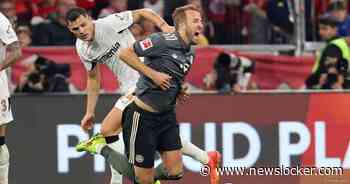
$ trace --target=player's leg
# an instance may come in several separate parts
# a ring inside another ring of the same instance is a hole
[[[9,152],[7,147],[5,143],[6,127],[5,123],[6,124],[14,120],[13,119],[13,118],[10,106],[9,99],[7,98],[0,98],[0,183],[3,184],[8,184],[9,161]]]
[[[176,121],[176,114],[172,112],[161,118],[162,123],[162,127],[157,138],[158,142],[157,149],[160,153],[163,164],[156,168],[157,176],[156,174],[157,179],[164,180],[178,180],[182,178],[183,174],[182,152],[181,151],[182,146],[179,134],[179,127]]]
[[[114,107],[108,114],[103,121],[101,127],[101,134],[104,136],[109,147],[118,152],[123,154],[124,152],[124,145],[122,140],[118,141],[117,140],[122,137],[118,137],[118,135],[121,131],[122,115],[123,111],[127,105],[131,103],[132,97],[133,96],[123,96],[119,98]],[[111,166],[111,184],[122,184],[122,175]]]
[[[105,136],[107,142],[112,149],[123,154],[124,152],[124,145],[122,140],[120,141],[115,141],[118,139],[114,139],[114,135],[118,135],[121,131],[122,117],[123,110],[124,110],[126,106],[132,102],[132,95],[126,95],[119,98],[114,107],[104,120],[101,127],[101,134]],[[120,175],[111,165],[111,184],[121,184],[122,182],[122,175]],[[120,139],[123,137],[119,137]]]
[[[121,132],[119,135],[120,140],[110,144],[108,144],[108,148],[109,147],[113,150],[123,155],[124,155],[124,144]],[[123,177],[118,171],[114,169],[112,165],[110,165],[111,171],[111,177],[110,184],[120,184],[124,183],[122,182]]]
[[[218,184],[220,179],[219,176],[216,171],[216,168],[219,167],[221,160],[221,154],[217,151],[212,151],[206,152],[190,142],[191,141],[186,140],[181,137],[182,151],[185,155],[189,156],[205,165],[209,166],[212,172],[210,174],[210,183],[213,184]]]
[[[180,136],[182,147],[181,152],[182,150],[183,154],[189,156],[194,159],[198,161],[202,164],[208,164],[209,160],[210,160],[209,156],[207,152],[201,149],[195,145],[193,144],[189,141],[181,137]]]
[[[6,129],[5,125],[4,125],[0,127],[0,183],[3,184],[8,184],[8,180],[9,164],[9,152],[7,147],[5,143],[5,135]]]
[[[100,133],[105,137],[108,139],[108,137],[112,137],[120,133],[121,132],[122,116],[123,111],[132,101],[133,97],[132,95],[129,95],[125,96],[121,96],[117,101],[114,107],[107,115],[103,121],[101,125],[101,128]]]
[[[134,167],[136,180],[135,183],[140,184],[153,184],[154,182],[154,171],[153,167],[151,168],[146,168],[135,166]]]
[[[129,162],[134,165],[134,169],[135,173],[136,183],[143,184],[154,184],[154,166],[155,154],[156,150],[157,138],[155,133],[157,129],[157,124],[159,124],[157,117],[158,116],[153,113],[148,112],[138,107],[135,103],[131,103],[124,111],[123,122],[123,134],[125,142],[126,153],[129,159]]]
[[[180,180],[183,176],[183,169],[182,154],[181,150],[173,150],[171,151],[165,151],[161,153],[161,158],[163,163],[159,165],[156,169],[156,174],[155,178],[161,180]]]

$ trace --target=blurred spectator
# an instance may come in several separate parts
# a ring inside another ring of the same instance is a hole
[[[1,0],[0,3],[0,10],[10,21],[13,25],[15,25],[17,20],[16,10],[14,1],[10,0]]]
[[[49,14],[55,13],[56,9],[55,4],[56,4],[56,0],[31,0],[36,2],[31,3],[34,4],[34,16],[39,16],[45,19],[49,16]]]
[[[17,88],[15,92],[37,93],[48,92],[69,92],[69,85],[68,78],[70,75],[70,68],[68,64],[57,64],[52,61],[48,60],[45,58],[38,56],[36,60],[31,64],[27,65],[27,70],[21,78]]]
[[[73,35],[72,34],[66,27],[65,15],[68,10],[76,6],[76,4],[75,0],[58,0],[56,6],[57,11],[56,12],[49,15],[50,22],[48,23],[42,23],[37,25],[33,27],[33,45],[47,46],[52,45],[73,45],[75,40]]]
[[[20,44],[22,48],[31,46],[32,41],[31,36],[31,31],[29,27],[30,26],[24,25],[19,25],[18,27],[17,25],[16,32],[17,36],[19,40]]]
[[[109,3],[109,0],[94,0],[95,4],[95,7],[92,9],[91,14],[92,18],[97,19],[99,14],[100,14],[101,10],[107,7],[108,7]]]
[[[149,8],[153,10],[155,12],[162,17],[163,17],[164,5],[164,4],[163,0],[145,0],[143,4],[144,9],[145,8]]]
[[[127,0],[109,0],[109,6],[101,10],[101,11],[98,17],[100,18],[105,17],[111,14],[116,13],[122,12],[126,10],[127,10]]]
[[[249,3],[244,6],[244,11],[248,13],[249,17],[248,24],[248,33],[249,43],[258,44],[265,44],[269,42],[269,23],[267,19],[266,10],[266,1],[264,0],[249,0]]]
[[[345,2],[343,1],[333,1],[335,2],[331,2],[328,8],[328,10],[332,16],[334,16],[338,21],[339,22],[338,27],[338,36],[350,36],[350,17],[348,14],[347,8]]]
[[[214,35],[215,36],[210,38],[210,42],[216,44],[222,44],[227,43],[228,40],[226,36],[227,36],[227,30],[228,30],[230,26],[225,25],[226,17],[226,9],[225,0],[209,0],[208,3],[208,7],[207,12],[208,18],[211,22],[213,26]]]
[[[95,0],[76,0],[77,6],[78,6],[85,9],[89,12],[91,13],[92,9],[96,6]]]
[[[222,93],[241,92],[250,89],[254,86],[251,80],[251,76],[254,72],[255,65],[252,61],[244,57],[239,57],[235,55],[223,52],[219,54],[214,64],[214,70],[205,76],[204,80],[205,86],[209,89],[213,88],[217,90]]]
[[[163,17],[166,22],[170,25],[175,25],[173,24],[172,15],[173,13],[176,8],[187,4],[187,0],[165,0],[164,3],[164,13]]]
[[[294,21],[295,23],[293,12],[293,5],[292,1],[288,0],[268,0],[267,3],[267,16],[273,27],[272,43],[288,43],[292,40],[292,36],[294,32]]]
[[[305,82],[307,89],[339,89],[348,88],[348,82],[347,78],[348,72],[348,66],[350,59],[350,53],[349,48],[350,38],[337,38],[337,29],[338,21],[333,17],[329,15],[323,15],[319,20],[319,33],[322,39],[328,44],[322,49],[320,54],[317,54],[317,57],[313,71],[313,73],[309,76]]]

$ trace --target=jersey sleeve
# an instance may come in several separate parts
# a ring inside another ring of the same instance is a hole
[[[160,34],[153,34],[143,40],[139,41],[136,41],[133,46],[134,46],[134,50],[136,54],[140,57],[153,56],[158,56],[163,52],[166,47],[166,43],[164,39],[162,38]]]
[[[122,31],[129,28],[133,23],[133,20],[132,11],[124,11],[124,12],[113,14],[106,17],[101,20],[105,22],[106,23],[112,25],[114,29],[116,29],[117,32]]]
[[[0,13],[0,37],[1,41],[7,45],[12,43],[18,40],[18,39],[14,30],[10,22],[4,15]]]

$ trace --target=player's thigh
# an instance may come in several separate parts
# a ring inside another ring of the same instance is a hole
[[[176,175],[182,172],[182,154],[181,150],[182,146],[179,133],[179,127],[177,123],[176,122],[176,118],[172,119],[169,119],[169,121],[164,123],[167,123],[168,125],[167,129],[160,134],[158,138],[159,141],[157,149],[158,150],[160,151],[162,160],[169,173],[173,175]]]
[[[179,127],[176,120],[176,116],[174,113],[169,115],[166,118],[162,119],[162,127],[160,132],[159,132],[157,140],[158,140],[157,149],[160,152],[180,150],[182,147],[180,136]]]
[[[154,182],[154,169],[152,168],[144,168],[136,166],[134,166],[135,175],[137,179],[138,182],[142,184],[153,184]]]
[[[101,133],[106,136],[108,136],[112,134],[119,134],[119,133],[121,130],[122,119],[123,111],[132,101],[132,99],[133,97],[129,95],[130,96],[123,96],[118,99],[114,107],[107,115],[103,121],[101,127]]]
[[[107,115],[102,122],[101,127],[101,134],[105,136],[108,136],[118,134],[121,130],[122,112],[121,110],[116,108],[112,108],[112,109]]]
[[[153,168],[154,164],[154,159],[155,159],[154,155],[156,151],[156,145],[157,143],[155,133],[153,128],[147,125],[151,122],[153,122],[152,117],[146,115],[137,107],[135,103],[132,103],[125,109],[123,117],[123,135],[125,147],[125,151],[130,163],[134,164],[136,166],[143,168]]]

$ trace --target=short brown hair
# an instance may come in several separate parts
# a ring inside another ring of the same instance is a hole
[[[172,15],[173,20],[174,22],[175,28],[179,28],[178,27],[181,21],[185,20],[186,18],[186,14],[185,12],[189,10],[193,10],[198,12],[202,12],[194,5],[191,4],[187,5],[180,7],[176,8]]]
[[[66,21],[69,22],[74,22],[80,15],[87,16],[88,16],[88,12],[85,9],[78,7],[74,8],[73,8],[69,10],[66,14]]]

